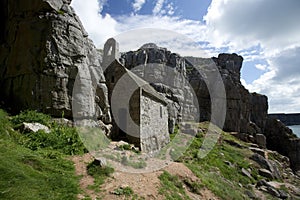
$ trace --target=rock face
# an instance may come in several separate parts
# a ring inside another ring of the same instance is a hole
[[[295,171],[300,171],[300,138],[298,138],[293,134],[291,130],[284,125],[281,121],[275,119],[269,118],[268,119],[266,125],[265,132],[266,133],[264,133],[267,138],[267,148],[278,151],[280,153],[285,156],[289,157],[291,164],[292,169]]]
[[[106,87],[104,78],[100,64],[101,60],[100,55],[87,35],[78,17],[75,13],[68,0],[31,0],[27,1],[15,0],[5,0],[1,2],[1,18],[6,20],[1,30],[0,41],[1,45],[0,68],[0,78],[2,89],[1,97],[15,112],[26,108],[35,109],[59,117],[63,115],[68,118],[72,118],[72,95],[75,101],[73,103],[76,108],[74,113],[76,117],[97,117],[102,119],[107,122],[110,121]]]
[[[251,93],[250,96],[251,108],[250,117],[250,121],[256,124],[258,128],[262,129],[261,130],[257,130],[257,132],[263,132],[264,128],[265,128],[268,116],[268,100],[267,96],[256,93]]]
[[[252,123],[256,124],[256,128],[252,134],[261,133],[260,129],[263,129],[266,121],[268,105],[266,96],[253,93],[252,94],[240,83],[240,70],[244,59],[236,54],[221,54],[216,58],[209,59],[189,57],[185,58],[192,64],[192,69],[187,69],[190,83],[196,93],[200,107],[200,121],[211,120],[211,97],[205,81],[205,75],[209,76],[211,68],[209,66],[213,64],[216,64],[221,76],[226,92],[226,117],[223,129],[227,131],[241,132],[245,132],[249,133],[249,127]]]

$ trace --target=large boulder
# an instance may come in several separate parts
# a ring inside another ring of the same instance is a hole
[[[97,117],[106,121],[110,121],[107,96],[107,91],[101,65],[101,57],[83,27],[78,17],[70,5],[71,0],[30,0],[26,1],[18,0],[5,0],[1,2],[1,10],[0,14],[5,23],[1,28],[0,41],[1,45],[0,64],[0,81],[2,88],[1,99],[15,111],[26,109],[35,109],[59,117],[63,115],[68,118],[72,117],[72,95],[75,99],[76,113],[73,113],[78,117]],[[76,81],[76,85],[75,96],[73,93],[74,85]]]

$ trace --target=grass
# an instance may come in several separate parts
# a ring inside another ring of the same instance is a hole
[[[200,178],[202,184],[222,199],[246,199],[245,195],[244,195],[246,188],[240,186],[241,183],[244,187],[249,184],[254,184],[257,180],[261,178],[258,174],[256,167],[252,165],[249,156],[251,155],[249,150],[245,148],[238,148],[229,144],[224,141],[233,141],[236,143],[240,143],[241,147],[247,145],[227,133],[221,131],[221,137],[208,155],[203,158],[199,158],[199,149],[203,142],[205,133],[201,132],[197,135],[185,153],[177,160],[185,163],[188,168],[190,168],[195,175]],[[242,173],[242,168],[251,170],[252,179],[247,177]],[[205,123],[200,123],[201,128],[207,130],[209,125]],[[232,163],[232,165],[228,165],[228,163]]]
[[[132,188],[128,186],[124,187],[119,187],[115,189],[112,193],[119,196],[124,196],[123,200],[124,199],[139,200],[144,200],[144,198],[142,197],[140,197],[136,194],[134,192]]]
[[[18,200],[33,199],[76,199],[77,194],[80,192],[79,185],[79,177],[75,177],[75,171],[73,163],[67,159],[70,155],[81,154],[87,151],[81,141],[81,136],[76,129],[57,124],[52,122],[49,116],[33,111],[25,111],[16,116],[10,116],[0,108],[0,199],[14,199]],[[221,136],[208,155],[204,157],[199,156],[199,149],[202,145],[205,137],[205,131],[199,132],[184,153],[180,154],[187,146],[182,145],[182,140],[189,140],[182,135],[176,133],[171,137],[173,143],[167,146],[162,153],[166,153],[168,149],[171,157],[179,162],[183,162],[201,181],[201,183],[192,182],[187,179],[182,181],[178,176],[174,176],[164,171],[159,177],[161,184],[159,191],[167,199],[189,199],[183,186],[187,186],[192,193],[200,193],[202,187],[206,187],[221,199],[248,199],[245,195],[245,191],[250,189],[246,185],[254,184],[262,178],[258,173],[257,167],[249,158],[252,152],[246,148],[247,144],[240,141],[229,134],[221,131]],[[93,176],[95,180],[94,185],[89,187],[97,192],[99,187],[110,174],[115,170],[109,166],[101,168],[93,163],[90,163],[87,168],[89,174]],[[110,158],[123,164],[129,166],[136,168],[143,168],[147,165],[144,160],[134,160],[121,155],[108,154],[104,156]],[[89,149],[96,149],[105,147],[109,142],[103,137],[99,137],[99,130],[92,130],[88,129],[83,131],[92,134],[82,134],[86,137],[97,138],[93,139]],[[51,132],[47,133],[40,131],[36,133],[30,132],[20,132],[20,127],[23,122],[37,122],[45,125],[50,128]],[[118,195],[122,195],[126,199],[139,199],[130,187],[126,188],[117,188],[114,192]],[[200,123],[198,127],[202,130],[208,130],[209,123]],[[247,177],[242,172],[242,168],[250,171],[252,178]],[[130,149],[128,145],[120,147],[125,150]],[[277,159],[277,155],[271,155],[272,158]],[[90,138],[84,138],[83,139],[90,140]]]
[[[0,142],[0,189],[0,199],[13,199],[18,200],[33,199],[75,199],[79,191],[78,181],[78,177],[75,176],[73,163],[65,159],[62,154],[58,153],[50,152],[44,150],[34,151],[16,144],[8,139],[1,137]]]
[[[106,178],[110,176],[114,171],[114,169],[108,166],[104,167],[99,167],[101,166],[97,165],[93,162],[91,162],[87,167],[87,173],[93,177],[94,179],[94,184],[88,187],[91,189],[96,190],[94,191],[99,192],[99,186],[103,184]]]
[[[77,195],[80,191],[79,186],[79,178],[75,174],[74,164],[68,159],[69,155],[84,153],[84,148],[79,139],[75,129],[52,123],[49,116],[33,111],[25,111],[16,116],[11,117],[4,111],[0,109],[0,195],[0,199],[30,200],[49,199],[76,199]],[[42,131],[35,133],[21,133],[17,130],[23,122],[37,122],[47,126],[52,130],[48,134]]]
[[[121,159],[121,163],[126,166],[130,166],[136,169],[141,169],[146,167],[147,166],[146,162],[142,159],[138,159],[138,161],[129,160],[131,159],[125,156],[124,155]]]
[[[186,200],[190,199],[188,195],[186,193],[182,182],[179,178],[179,177],[172,175],[166,171],[164,171],[159,177],[161,183],[161,187],[159,189],[159,193],[165,196],[165,199],[170,200],[177,200],[186,199]]]
[[[133,148],[135,147],[129,144],[124,144],[117,147],[121,150],[124,150],[131,151],[138,154],[141,154],[141,151],[137,150],[135,149],[137,148]]]
[[[187,178],[183,180],[184,184],[188,187],[191,192],[197,194],[201,194],[201,189],[203,189],[204,185],[202,183],[196,182],[193,181]]]
[[[103,154],[102,156],[112,161],[118,162],[125,166],[129,166],[135,169],[141,169],[146,167],[147,165],[147,164],[144,159],[140,158],[136,158],[133,156],[128,156],[130,157],[125,156],[120,153],[113,153],[109,154]],[[137,154],[139,154],[138,152]]]

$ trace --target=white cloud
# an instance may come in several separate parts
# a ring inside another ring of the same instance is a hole
[[[134,12],[138,12],[142,7],[145,3],[147,1],[145,0],[135,0],[132,5],[133,6]]]
[[[270,0],[258,1],[246,0],[241,3],[239,0],[213,0],[210,6],[207,14],[204,18],[207,23],[210,42],[215,44],[216,46],[221,45],[230,45],[238,49],[250,47],[259,44],[261,44],[265,51],[270,54],[275,51],[291,45],[300,44],[300,27],[298,24],[298,20],[300,17],[299,7],[300,9],[300,1],[289,0],[285,1],[276,1]]]
[[[166,7],[166,13],[169,15],[174,15],[175,11],[174,4],[173,3],[169,3]]]
[[[152,12],[153,12],[154,16],[155,15],[161,14],[160,13],[163,7],[165,0],[157,0],[156,4]]]
[[[257,64],[256,63],[255,67],[260,70],[265,71],[267,69],[267,65]]]
[[[136,48],[147,42],[155,42],[162,46],[167,48],[182,55],[200,56],[200,53],[203,57],[203,49],[196,41],[200,40],[204,37],[205,29],[204,25],[197,21],[191,20],[181,19],[177,17],[166,16],[140,15],[135,15],[134,17],[130,16],[123,16],[117,19],[119,23],[118,30],[123,35],[129,34],[127,32],[136,29],[146,29],[141,32],[131,32],[130,34],[137,34],[134,36],[130,36],[125,43],[120,44],[120,49],[124,51],[129,50],[134,47]],[[174,34],[178,38],[180,34],[181,40],[174,40]],[[160,35],[156,33],[158,31]]]
[[[174,4],[165,5],[167,0],[157,0],[153,11],[153,15],[130,15],[113,18],[109,15],[101,16],[100,13],[105,0],[100,1],[99,3],[95,0],[84,1],[80,0],[73,0],[72,5],[83,22],[84,26],[97,46],[101,48],[106,39],[117,35],[121,33],[128,32],[119,36],[121,43],[120,48],[126,50],[136,49],[146,42],[156,42],[170,49],[183,55],[187,55],[200,56],[200,53],[194,51],[195,47],[201,51],[201,47],[208,49],[210,55],[216,56],[217,53],[225,50],[229,52],[236,52],[244,56],[245,61],[251,61],[265,59],[268,65],[256,65],[257,68],[263,70],[264,74],[252,83],[245,85],[249,90],[266,94],[269,98],[270,112],[300,112],[300,71],[298,68],[300,64],[298,57],[300,54],[300,27],[298,24],[300,17],[300,1],[294,0],[279,1],[269,0],[260,1],[243,0],[242,4],[240,0],[213,0],[204,19],[206,24],[197,21],[184,19],[170,15],[174,15]],[[203,45],[186,42],[180,42],[170,33],[179,33],[197,42],[202,41],[207,42]],[[140,11],[146,0],[135,0],[132,5],[136,12]],[[159,30],[153,32],[153,29],[163,29],[168,30],[163,32]],[[141,28],[147,28],[140,32],[132,29],[138,29]]]
[[[120,16],[116,18],[113,18],[108,14],[104,17],[100,15],[104,2],[98,4],[97,0],[91,0],[87,3],[80,0],[73,0],[72,5],[78,14],[91,38],[95,43],[98,48],[102,48],[106,40],[111,37],[118,37],[123,39],[120,42],[120,51],[127,51],[138,48],[148,42],[156,42],[156,43],[182,55],[201,56],[199,55],[209,57],[204,52],[202,47],[195,42],[204,39],[205,29],[204,25],[197,21],[178,18],[179,17],[156,15],[132,15]],[[157,9],[161,11],[163,8],[158,5],[163,5],[164,1],[158,0],[156,5]],[[145,29],[140,32],[134,29]],[[183,38],[180,40],[177,38],[179,37]],[[148,29],[148,33],[144,31]],[[163,30],[165,30],[165,34],[163,34]],[[177,39],[173,36],[176,35]]]
[[[259,92],[268,96],[270,108],[269,112],[299,112],[300,110],[300,69],[299,71],[300,62],[297,55],[300,55],[300,47],[295,49],[286,50],[277,55],[276,57],[270,58],[267,60],[269,66],[266,73],[252,83],[244,86],[251,91]]]
[[[103,17],[100,13],[102,10],[105,1],[91,0],[88,1],[88,4],[86,1],[78,0],[73,0],[71,5],[75,10],[77,15],[79,15],[80,19],[82,22],[90,37],[94,42],[96,46],[101,47],[101,46],[106,40],[112,36],[117,34],[117,24],[116,20],[112,18],[109,14],[107,14]]]
[[[260,1],[244,0],[241,4],[241,0],[213,0],[207,14],[204,19],[207,24],[207,39],[213,47],[229,47],[229,50],[241,53],[248,61],[252,61],[256,59],[266,59],[268,65],[256,65],[257,68],[266,72],[252,83],[245,86],[252,91],[259,92],[268,96],[269,100],[269,112],[300,112],[300,69],[299,71],[300,62],[298,56],[300,53],[300,27],[297,20],[300,19],[300,1],[293,0],[281,1],[266,0]],[[245,50],[254,48],[260,50],[254,52]]]

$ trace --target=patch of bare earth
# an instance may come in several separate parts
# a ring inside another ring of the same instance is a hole
[[[75,167],[75,171],[76,175],[81,177],[80,182],[80,187],[84,193],[83,195],[82,193],[78,195],[78,199],[84,199],[86,195],[87,196],[92,197],[90,198],[95,199],[97,196],[93,190],[88,189],[89,184],[90,185],[93,185],[94,181],[94,178],[91,176],[87,174],[87,164],[93,161],[93,156],[89,154],[85,154],[82,156],[78,156],[80,155],[74,156],[73,155],[72,160],[74,163]]]
[[[87,163],[89,163],[94,159],[90,154],[86,154],[82,156],[74,156],[72,159],[75,165],[76,173],[79,177],[81,175],[80,186],[82,190],[82,194],[78,195],[78,199],[82,199],[86,196],[90,196],[93,200],[97,198],[107,200],[105,199],[114,200],[124,199],[124,196],[119,196],[112,193],[115,189],[128,186],[140,197],[147,200],[154,199],[164,199],[163,195],[159,193],[159,189],[161,185],[160,181],[158,177],[162,174],[164,170],[169,172],[170,174],[178,176],[182,180],[189,180],[193,182],[201,182],[185,165],[181,163],[177,163],[173,162],[164,168],[154,172],[148,173],[132,173],[117,171],[114,172],[111,177],[107,178],[104,184],[100,187],[100,192],[96,192],[88,188],[89,185],[93,185],[93,177],[89,176],[86,169]],[[204,188],[197,194],[191,192],[188,186],[184,185],[187,195],[192,199],[198,200],[199,199],[210,200],[214,200],[218,199],[209,189]]]

